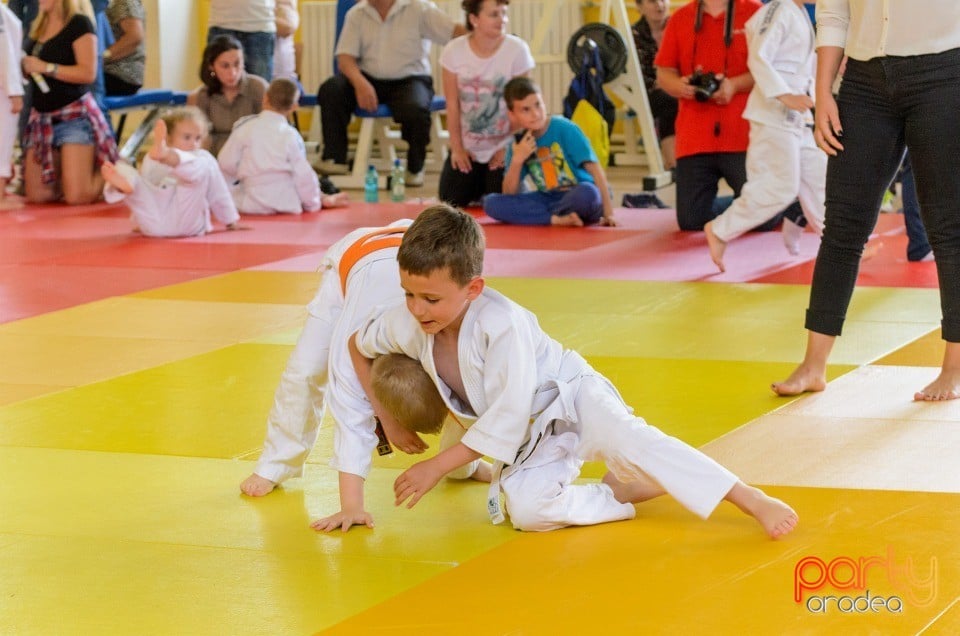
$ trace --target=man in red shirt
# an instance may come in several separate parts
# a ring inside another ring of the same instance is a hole
[[[714,207],[720,177],[724,179],[737,197],[746,179],[745,160],[749,134],[749,122],[742,118],[748,95],[754,84],[747,65],[748,52],[744,24],[762,6],[759,0],[732,0],[732,24],[727,24],[728,0],[694,0],[675,12],[667,24],[655,62],[658,83],[666,92],[680,100],[676,125],[676,149],[677,219],[681,230],[699,230],[723,210]],[[691,82],[691,78],[698,70],[703,74],[712,73],[717,78],[714,91],[705,90],[704,83]],[[782,216],[778,215],[757,229],[771,229],[780,223]]]

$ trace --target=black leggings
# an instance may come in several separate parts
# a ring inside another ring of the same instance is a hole
[[[921,213],[936,260],[940,287],[943,338],[951,342],[960,342],[960,115],[960,48],[937,54],[878,58],[865,62],[849,59],[837,101],[843,133],[840,140],[845,149],[828,160],[825,228],[814,271],[806,323],[808,330],[831,336],[840,335],[859,269],[863,248],[875,226],[882,199],[902,160],[905,147],[909,145]]]

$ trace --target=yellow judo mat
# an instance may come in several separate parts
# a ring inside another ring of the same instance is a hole
[[[91,302],[0,326],[0,634],[959,634],[960,625],[960,403],[914,404],[911,393],[933,378],[940,354],[937,290],[873,288],[859,290],[834,357],[827,392],[793,400],[774,397],[766,386],[789,372],[803,353],[806,286],[502,278],[487,282],[536,312],[547,332],[583,355],[618,386],[625,398],[646,421],[701,448],[743,477],[790,503],[801,517],[798,529],[783,541],[770,541],[755,523],[726,503],[703,522],[666,497],[641,505],[633,521],[535,535],[488,523],[484,484],[442,483],[413,510],[393,507],[391,481],[414,460],[396,455],[376,460],[365,491],[377,528],[315,534],[308,522],[338,510],[337,475],[328,465],[333,428],[326,422],[303,476],[260,500],[240,496],[238,484],[254,467],[276,383],[319,281],[318,273],[240,271]],[[583,478],[599,478],[603,468],[588,464]]]

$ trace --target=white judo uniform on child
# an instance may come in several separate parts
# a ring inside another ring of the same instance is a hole
[[[808,95],[812,98],[816,62],[814,30],[806,10],[791,0],[772,0],[755,13],[745,25],[749,50],[748,65],[755,82],[743,114],[751,123],[746,162],[747,180],[739,196],[727,210],[712,222],[713,233],[723,241],[729,241],[770,219],[797,198],[809,224],[818,235],[822,234],[823,224],[827,156],[817,147],[813,137],[811,112],[804,113],[787,107],[776,98],[783,95]],[[795,253],[796,247],[788,243],[788,249]]]
[[[0,5],[0,179],[7,180],[12,177],[12,153],[18,130],[18,115],[12,111],[11,97],[22,97],[24,93],[20,62],[22,41],[22,29],[20,21],[5,5]],[[4,193],[0,191],[0,199]]]
[[[104,199],[109,203],[125,202],[131,211],[134,223],[145,236],[160,237],[181,237],[202,235],[212,230],[211,213],[225,225],[236,223],[240,218],[216,160],[207,150],[188,151],[170,148],[179,158],[179,165],[171,167],[148,156],[144,157],[140,173],[128,164],[118,163],[115,170],[133,186],[133,192],[127,195],[108,183],[104,189]]]
[[[299,214],[305,211],[318,211],[321,207],[321,194],[318,177],[306,158],[304,143],[300,134],[282,114],[267,109],[258,114],[246,117],[236,123],[227,141],[218,154],[219,165],[230,184],[236,207],[246,214],[271,214],[278,213]]]
[[[579,354],[565,349],[541,330],[534,314],[487,287],[467,309],[459,330],[459,367],[468,404],[463,404],[439,377],[433,354],[434,336],[425,333],[405,306],[394,307],[374,316],[358,332],[357,349],[369,359],[386,353],[402,353],[419,360],[457,418],[476,419],[459,440],[468,448],[507,466],[499,479],[513,526],[525,530],[549,530],[570,525],[587,525],[635,517],[634,505],[618,502],[607,484],[573,485],[583,461],[602,460],[618,479],[625,483],[650,476],[691,512],[706,518],[737,482],[737,477],[689,445],[667,435],[635,416],[609,381],[592,369]],[[496,468],[491,498],[497,502]]]
[[[357,330],[378,307],[402,303],[404,298],[396,258],[401,232],[413,222],[403,218],[384,228],[361,228],[351,232],[328,249],[321,265],[324,275],[317,295],[308,306],[308,318],[281,378],[269,416],[264,448],[254,473],[275,483],[300,475],[307,456],[315,443],[327,403],[336,422],[332,466],[338,470],[366,477],[371,467],[371,454],[377,443],[373,410],[357,378],[347,347],[348,337]]]

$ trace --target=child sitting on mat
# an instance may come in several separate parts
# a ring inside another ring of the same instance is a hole
[[[124,201],[130,209],[135,227],[147,237],[181,237],[201,235],[212,230],[211,213],[230,230],[238,228],[239,215],[216,159],[201,146],[209,131],[209,123],[201,111],[193,105],[169,110],[157,121],[153,134],[153,145],[143,162],[140,174],[127,163],[104,163],[101,172],[107,184],[104,190],[104,199],[109,203]]]

